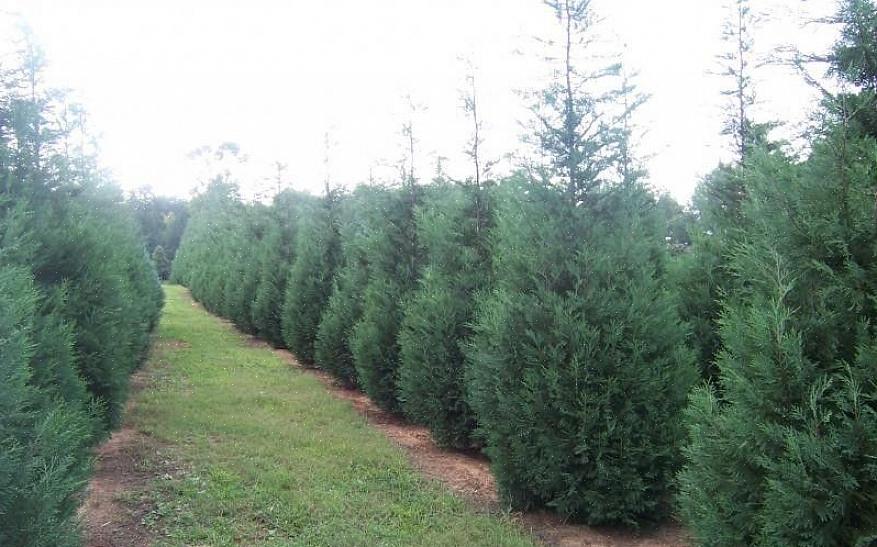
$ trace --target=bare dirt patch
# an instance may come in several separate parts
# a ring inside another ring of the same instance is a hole
[[[145,463],[157,453],[155,442],[126,423],[105,442],[95,449],[95,471],[85,494],[85,501],[79,512],[85,532],[85,546],[90,547],[146,547],[151,545],[150,535],[142,520],[152,509],[151,504],[144,499],[133,499],[130,494],[142,490],[157,472]],[[131,376],[131,393],[125,413],[129,414],[135,404],[133,395],[149,384],[149,375],[142,369]]]
[[[81,510],[84,518],[86,545],[90,547],[144,547],[150,545],[149,535],[141,523],[143,516],[148,513],[150,507],[139,505],[131,506],[120,499],[120,495],[141,487],[147,482],[148,478],[144,472],[139,470],[140,455],[144,439],[131,427],[124,427],[112,434],[110,439],[97,449],[97,460],[95,473],[88,487],[86,501]]]
[[[426,428],[410,424],[398,417],[379,408],[365,395],[358,391],[338,386],[332,376],[322,371],[301,365],[289,351],[273,348],[256,338],[248,337],[247,343],[253,347],[260,346],[271,349],[286,362],[317,377],[335,397],[349,401],[357,412],[364,417],[367,423],[381,431],[395,443],[405,449],[409,460],[428,478],[439,481],[484,511],[497,511],[500,507],[497,488],[486,458],[480,454],[444,449],[437,446]],[[512,514],[515,520],[543,544],[562,547],[689,547],[685,531],[680,525],[666,524],[654,530],[635,532],[612,529],[600,529],[566,522],[556,514],[541,511]]]

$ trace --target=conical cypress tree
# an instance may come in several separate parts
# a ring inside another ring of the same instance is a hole
[[[463,347],[469,342],[476,293],[485,286],[489,277],[487,254],[487,240],[490,210],[487,189],[475,185],[457,186],[439,184],[433,190],[430,198],[420,210],[417,219],[417,234],[424,251],[425,268],[416,290],[406,304],[399,335],[400,357],[398,389],[403,411],[410,420],[428,426],[438,444],[460,447],[472,445],[471,434],[474,428],[474,416],[465,396]]]
[[[300,219],[305,208],[313,199],[308,196],[290,191],[284,191],[275,198],[269,213],[271,218],[266,229],[266,234],[260,246],[258,259],[259,267],[259,279],[252,310],[254,328],[258,334],[276,346],[283,345],[281,314],[288,272],[295,257],[294,244]]]
[[[693,397],[688,419],[691,444],[686,451],[687,464],[681,475],[680,513],[702,543],[720,545],[863,545],[877,537],[877,507],[866,493],[875,490],[875,467],[867,456],[877,444],[875,421],[877,387],[870,378],[874,369],[875,269],[875,219],[873,206],[874,144],[869,138],[857,138],[841,126],[816,144],[808,161],[797,166],[777,153],[762,153],[748,183],[751,192],[744,209],[748,222],[747,245],[739,247],[733,255],[734,272],[745,281],[735,299],[726,302],[720,329],[723,348],[717,361],[721,391],[702,387]]]
[[[604,209],[603,219],[595,224],[593,211],[571,205],[561,192],[538,184],[502,194],[498,203],[494,263],[496,287],[480,304],[467,377],[470,397],[503,497],[515,507],[550,506],[562,514],[593,523],[634,522],[664,514],[678,460],[677,446],[681,438],[679,415],[694,375],[690,354],[684,344],[685,331],[676,316],[675,303],[658,277],[653,255],[661,255],[659,237],[631,216]],[[618,198],[628,204],[634,194]]]
[[[295,243],[296,257],[289,274],[282,313],[282,325],[284,340],[287,346],[303,363],[312,364],[314,360],[314,346],[320,321],[332,290],[332,284],[339,259],[338,213],[340,194],[331,190],[310,213],[303,217]]]
[[[421,198],[420,194],[423,190],[410,181],[402,190],[379,190],[368,211],[369,232],[365,247],[365,254],[368,265],[368,280],[364,290],[362,315],[352,331],[349,345],[357,373],[358,384],[373,401],[387,410],[399,411],[396,387],[399,358],[398,334],[402,317],[402,304],[414,287],[419,263],[419,259],[414,222],[415,210]]]
[[[676,303],[665,285],[665,248],[653,198],[641,185],[629,151],[628,108],[619,120],[608,115],[609,101],[619,96],[588,94],[598,83],[575,68],[572,54],[566,54],[563,69],[537,105],[538,127],[536,136],[549,164],[540,179],[505,188],[497,202],[493,252],[495,289],[480,302],[467,374],[468,392],[503,498],[515,507],[548,506],[565,515],[591,523],[633,523],[665,515],[679,458],[678,445],[682,437],[680,417],[695,372],[685,342],[686,329],[677,316]],[[586,42],[591,20],[589,1],[550,1],[564,32],[565,53]],[[612,67],[596,74],[613,75]]]
[[[353,330],[362,316],[363,296],[368,280],[368,264],[365,251],[369,230],[368,209],[381,192],[366,186],[358,188],[343,204],[340,232],[340,241],[342,258],[338,273],[334,280],[332,293],[320,322],[315,343],[315,361],[318,366],[334,375],[344,386],[353,387],[357,385],[357,375],[350,343]]]

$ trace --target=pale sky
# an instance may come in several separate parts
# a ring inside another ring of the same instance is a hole
[[[100,159],[125,189],[149,185],[156,193],[187,196],[196,185],[201,168],[186,156],[196,147],[230,141],[240,144],[249,164],[238,171],[245,194],[253,192],[275,173],[274,161],[288,163],[287,178],[291,188],[319,192],[326,175],[324,135],[330,133],[329,173],[333,182],[350,186],[367,180],[370,172],[378,179],[394,178],[403,151],[400,127],[409,116],[408,95],[421,107],[413,117],[418,175],[425,179],[434,172],[436,157],[447,156],[446,173],[463,179],[472,171],[463,152],[469,127],[459,99],[466,75],[464,56],[477,67],[479,110],[484,123],[485,155],[496,160],[523,150],[519,139],[529,118],[525,101],[518,92],[541,88],[547,71],[532,36],[548,36],[556,28],[552,13],[538,0],[334,0],[330,2],[289,0],[0,0],[0,43],[12,39],[13,13],[23,16],[47,54],[51,85],[73,89],[73,98],[85,106],[91,131],[99,136]],[[594,0],[604,44],[613,51],[625,51],[625,66],[639,73],[636,84],[652,97],[634,119],[642,134],[638,146],[653,185],[686,202],[700,177],[729,155],[729,144],[721,134],[724,82],[716,75],[724,9],[722,0]],[[803,22],[834,13],[835,0],[751,0],[752,9],[765,13],[754,34],[758,56],[779,45],[793,44],[808,52],[824,53],[835,38],[836,29]],[[793,137],[815,105],[815,95],[796,75],[774,66],[756,71],[757,121],[777,120],[788,124],[782,135]],[[499,162],[497,172],[508,171],[512,158]]]

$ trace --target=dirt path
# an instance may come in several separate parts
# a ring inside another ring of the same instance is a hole
[[[148,547],[150,543],[148,534],[141,522],[149,507],[143,504],[131,504],[123,502],[124,496],[144,486],[150,477],[142,468],[143,459],[149,449],[148,440],[126,422],[121,428],[113,433],[109,439],[96,449],[95,472],[86,491],[86,499],[80,511],[85,533],[85,546],[90,547]],[[135,396],[147,383],[147,372],[141,369],[131,377],[131,395],[126,411],[127,416],[135,404]]]
[[[499,507],[497,488],[486,458],[480,455],[439,448],[426,428],[406,423],[399,418],[379,408],[364,393],[338,386],[331,375],[317,369],[303,367],[289,351],[272,348],[261,340],[249,337],[249,344],[269,348],[288,363],[318,378],[335,397],[349,401],[357,412],[372,426],[380,430],[397,445],[405,449],[410,462],[427,477],[439,481],[483,510],[496,511]],[[657,529],[641,533],[613,530],[600,530],[586,526],[565,523],[562,518],[547,512],[515,513],[518,523],[546,545],[566,547],[688,547],[683,528],[669,523]]]

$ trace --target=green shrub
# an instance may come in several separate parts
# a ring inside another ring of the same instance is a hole
[[[690,353],[684,345],[685,328],[676,315],[675,302],[661,282],[662,241],[649,222],[649,196],[639,188],[606,190],[599,196],[600,210],[572,203],[564,193],[539,183],[504,187],[497,205],[493,262],[496,287],[479,305],[467,376],[469,401],[476,413],[502,497],[514,507],[548,506],[567,516],[590,523],[633,522],[665,515],[673,477],[679,465],[680,414],[695,374]]]
[[[258,276],[258,283],[252,307],[252,321],[255,332],[277,347],[283,345],[281,312],[288,274],[295,257],[294,244],[299,223],[304,210],[313,199],[303,194],[287,190],[276,196],[269,212],[265,235],[257,252]]]
[[[284,340],[287,346],[303,363],[312,364],[314,360],[314,346],[320,321],[328,302],[340,253],[340,246],[338,230],[338,203],[340,196],[335,193],[330,193],[303,218],[295,243],[296,257],[289,274],[282,312],[282,326]]]
[[[429,428],[438,444],[466,448],[472,444],[471,435],[474,428],[474,416],[465,398],[463,346],[470,340],[476,292],[484,287],[489,276],[487,253],[488,213],[490,209],[486,189],[473,186],[442,185],[435,188],[417,216],[417,237],[424,249],[425,267],[417,288],[406,304],[399,335],[400,353],[398,387],[400,401],[406,417]]]
[[[369,275],[363,295],[362,313],[351,334],[349,345],[357,373],[358,384],[375,403],[388,410],[399,411],[396,387],[399,358],[398,338],[403,302],[415,285],[419,259],[414,223],[414,212],[420,197],[415,186],[411,185],[401,190],[378,189],[367,211],[369,227],[364,249]]]
[[[361,317],[364,291],[368,281],[368,265],[364,249],[369,228],[366,212],[375,193],[370,187],[358,187],[343,203],[339,233],[340,239],[341,259],[327,306],[321,318],[315,343],[315,362],[320,368],[329,372],[345,386],[354,387],[357,383],[357,375],[352,352],[349,345],[354,327]]]

